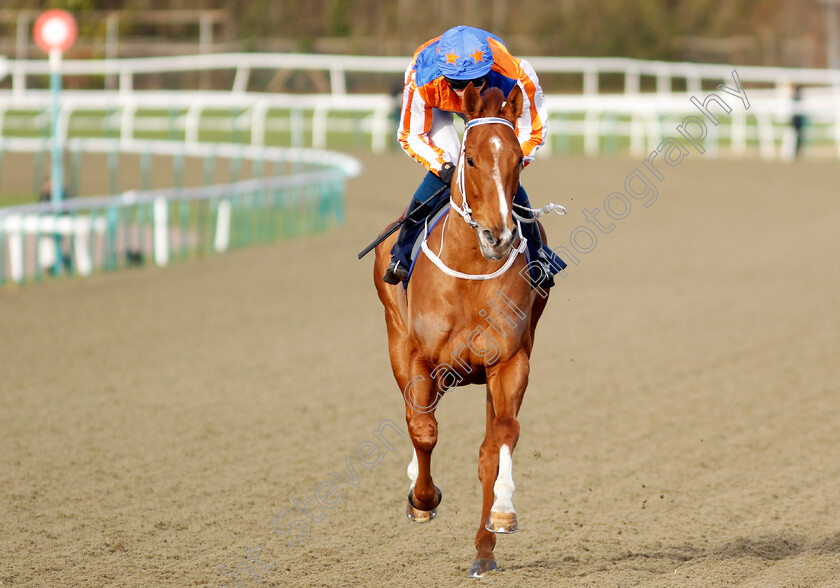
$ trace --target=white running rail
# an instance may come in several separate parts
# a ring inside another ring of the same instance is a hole
[[[119,76],[118,91],[65,91],[62,107],[62,132],[72,134],[74,114],[105,109],[111,113],[108,123],[124,142],[132,142],[137,131],[168,128],[173,122],[149,116],[148,110],[177,109],[176,125],[188,142],[195,142],[204,130],[236,129],[247,132],[247,141],[256,145],[265,143],[268,132],[289,132],[292,146],[332,147],[336,134],[362,133],[373,152],[382,152],[394,143],[397,97],[386,94],[363,94],[348,92],[348,79],[357,74],[389,74],[398,86],[409,58],[322,55],[241,53],[113,60],[65,61],[64,74],[75,76]],[[616,58],[580,58],[534,57],[528,59],[544,80],[549,114],[549,143],[540,153],[581,149],[590,154],[628,149],[635,154],[643,154],[663,136],[670,135],[683,116],[697,113],[689,98],[702,98],[722,83],[731,85],[733,65],[677,63]],[[840,158],[840,71],[744,66],[736,68],[752,104],[748,112],[722,118],[722,124],[708,138],[710,155],[728,153],[736,156],[755,153],[766,159],[791,158],[794,142],[791,118],[796,113],[808,117],[807,139],[815,155]],[[31,87],[44,84],[48,71],[47,60],[7,60],[0,68],[0,91],[0,137],[14,135],[22,123],[12,114],[24,110],[45,112],[49,104],[48,92]],[[137,75],[213,70],[233,72],[229,91],[177,91],[135,89]],[[259,70],[319,72],[328,82],[330,90],[319,94],[278,94],[257,90],[252,73]],[[580,79],[579,94],[560,94],[551,90],[552,75]],[[619,93],[603,92],[602,76],[619,74],[623,83]],[[210,109],[237,110],[237,116],[226,120],[204,114]],[[794,86],[804,86],[801,100],[794,100]],[[49,124],[46,115],[38,119],[42,125]],[[12,82],[1,80],[5,70]]]

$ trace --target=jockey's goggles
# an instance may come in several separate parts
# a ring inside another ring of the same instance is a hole
[[[458,91],[463,90],[472,82],[476,89],[479,89],[486,83],[488,75],[485,75],[479,78],[471,80],[458,80],[444,77],[447,83],[452,90]]]

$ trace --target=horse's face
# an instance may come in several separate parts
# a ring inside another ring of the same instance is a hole
[[[506,124],[484,124],[471,127],[465,140],[463,158],[463,173],[462,194],[472,211],[471,216],[478,225],[477,230],[479,244],[483,257],[492,260],[501,259],[510,252],[515,232],[515,227],[511,212],[513,199],[518,188],[520,172],[523,166],[523,152],[513,129]],[[492,88],[482,97],[470,84],[464,94],[464,110],[469,120],[488,116],[503,118],[514,124],[521,112],[522,104],[521,92],[515,86],[503,107],[503,94],[498,89]]]
[[[488,124],[474,128],[464,151],[464,192],[472,212],[472,217],[478,224],[477,230],[480,249],[485,258],[495,260],[505,257],[511,249],[515,228],[511,214],[513,198],[517,191],[523,158],[522,151],[512,129],[505,126]]]

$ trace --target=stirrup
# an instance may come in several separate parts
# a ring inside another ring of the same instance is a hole
[[[398,260],[392,260],[387,269],[382,280],[389,284],[394,285],[398,284],[402,281],[408,280],[408,268],[401,265]]]
[[[552,270],[552,265],[541,249],[536,257],[542,269],[542,276],[540,280],[534,279],[532,281],[533,287],[540,287],[545,289],[549,289],[555,285],[555,282]]]
[[[534,286],[544,288],[542,289],[547,289],[551,288],[555,286],[555,282],[554,277],[550,271],[546,271],[543,278],[538,282],[534,280]],[[548,267],[547,265],[544,267]]]

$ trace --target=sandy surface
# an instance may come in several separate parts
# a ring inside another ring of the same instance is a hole
[[[372,257],[357,262],[356,254],[403,207],[420,176],[420,169],[403,155],[364,156],[365,174],[349,184],[347,226],[328,234],[171,266],[1,290],[0,299],[0,586],[82,586],[235,585],[223,567],[243,586],[646,586],[747,587],[840,586],[840,306],[838,164],[689,160],[670,170],[652,207],[634,201],[632,210],[559,284],[540,323],[513,465],[521,532],[500,538],[495,552],[502,571],[480,581],[467,579],[480,508],[477,456],[484,425],[483,391],[475,386],[450,392],[437,410],[441,434],[432,469],[444,496],[438,518],[429,525],[410,524],[404,516],[410,441],[382,422],[390,419],[404,430],[402,399],[388,368],[383,316],[371,282]],[[566,203],[570,215],[545,223],[552,242],[560,245],[608,193],[623,189],[625,177],[640,163],[632,159],[541,159],[524,173],[532,200]],[[279,535],[271,529],[292,523],[295,499],[320,520]],[[314,505],[316,488],[334,480],[331,511]],[[365,469],[355,457],[359,446],[380,463]]]

